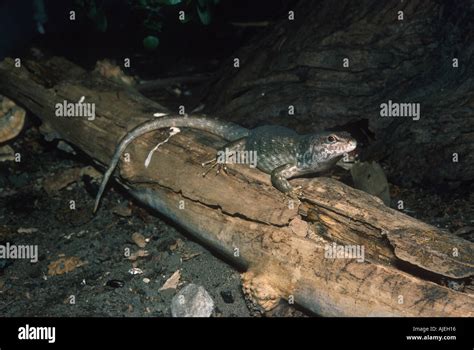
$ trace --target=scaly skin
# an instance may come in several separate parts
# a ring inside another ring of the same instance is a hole
[[[308,174],[318,173],[329,169],[337,163],[345,153],[352,151],[356,148],[356,141],[347,132],[328,132],[300,135],[288,128],[276,126],[262,126],[249,130],[232,123],[199,116],[167,116],[148,121],[138,126],[124,136],[117,146],[109,166],[103,178],[95,201],[94,212],[96,212],[103,192],[108,181],[119,161],[122,153],[133,140],[149,132],[163,128],[178,127],[184,127],[202,130],[215,134],[231,142],[225,147],[231,151],[255,151],[257,156],[257,168],[271,176],[273,186],[284,193],[290,193],[294,190],[287,179]]]

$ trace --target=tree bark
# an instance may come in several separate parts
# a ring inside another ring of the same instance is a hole
[[[474,9],[471,1],[418,0],[402,1],[353,0],[325,1],[302,0],[294,9],[294,20],[283,19],[274,25],[267,27],[260,35],[236,52],[223,67],[209,97],[209,105],[216,115],[248,127],[272,123],[293,128],[300,132],[308,132],[326,129],[349,129],[364,148],[361,158],[382,161],[386,164],[390,182],[403,185],[426,185],[473,191],[474,165],[474,65],[472,65],[474,49]],[[388,117],[380,116],[380,105],[390,100],[397,103],[420,103],[420,119]],[[234,58],[239,58],[239,68],[234,67]],[[290,105],[295,108],[294,116],[289,113]],[[344,66],[344,59],[348,60],[348,67]],[[399,20],[401,10],[404,19]]]
[[[331,179],[323,178],[293,180],[293,184],[303,186],[304,198],[301,202],[291,202],[271,186],[269,176],[256,170],[237,165],[229,165],[228,175],[203,177],[201,163],[215,156],[215,148],[223,143],[211,134],[184,131],[173,137],[156,152],[148,169],[143,164],[148,152],[156,144],[155,133],[148,134],[137,140],[126,151],[130,156],[130,162],[121,162],[118,180],[135,197],[170,218],[211,248],[246,270],[243,276],[243,289],[266,310],[272,309],[281,299],[292,301],[317,314],[328,316],[473,316],[474,301],[469,284],[462,293],[442,285],[442,278],[468,283],[473,273],[474,250],[472,243],[446,233],[385,206],[376,198]],[[12,61],[8,59],[0,63],[0,92],[37,115],[61,137],[102,164],[107,164],[119,139],[131,128],[164,108],[131,90],[124,91],[121,87],[85,71],[64,59],[54,58],[41,62],[24,61],[21,68],[15,68]],[[91,121],[84,118],[55,117],[55,104],[64,101],[79,101],[83,95],[87,102],[96,103],[96,119]],[[359,246],[365,248],[365,259],[360,262],[352,258],[331,258],[325,253],[331,244]],[[101,210],[108,209],[104,202]]]

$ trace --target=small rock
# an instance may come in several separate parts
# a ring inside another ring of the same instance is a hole
[[[208,317],[211,315],[214,308],[214,302],[210,296],[204,288],[204,287],[193,284],[190,284],[185,287],[172,299],[171,306],[171,312],[173,317]]]
[[[225,303],[230,304],[234,303],[234,297],[232,291],[221,291],[220,294],[222,298]]]
[[[350,171],[354,182],[354,187],[375,196],[379,198],[388,206],[390,205],[390,195],[388,182],[382,167],[375,161],[371,163],[367,162],[355,163]]]
[[[129,271],[130,274],[135,275],[139,274],[143,274],[143,270],[140,270],[142,269],[136,267],[132,267]]]

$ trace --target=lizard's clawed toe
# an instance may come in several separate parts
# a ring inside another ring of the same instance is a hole
[[[208,161],[202,163],[201,166],[204,167],[207,165],[211,164],[202,175],[204,177],[214,168],[216,168],[216,175],[218,175],[223,169],[223,172],[227,174],[227,168],[225,165],[225,164],[218,162],[217,159],[212,159]]]
[[[227,169],[226,165],[222,163],[218,163],[216,173],[216,175],[220,173],[221,171],[222,170],[227,176]]]
[[[298,200],[303,197],[302,186],[296,186],[289,191],[285,193],[286,196],[294,200]]]

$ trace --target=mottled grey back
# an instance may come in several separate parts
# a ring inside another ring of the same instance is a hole
[[[292,163],[296,163],[296,154],[298,150],[298,141],[301,136],[292,130],[281,126],[261,126],[252,130],[247,138],[246,149],[250,151],[257,151],[257,168],[267,173],[271,173],[272,170],[282,165]]]

